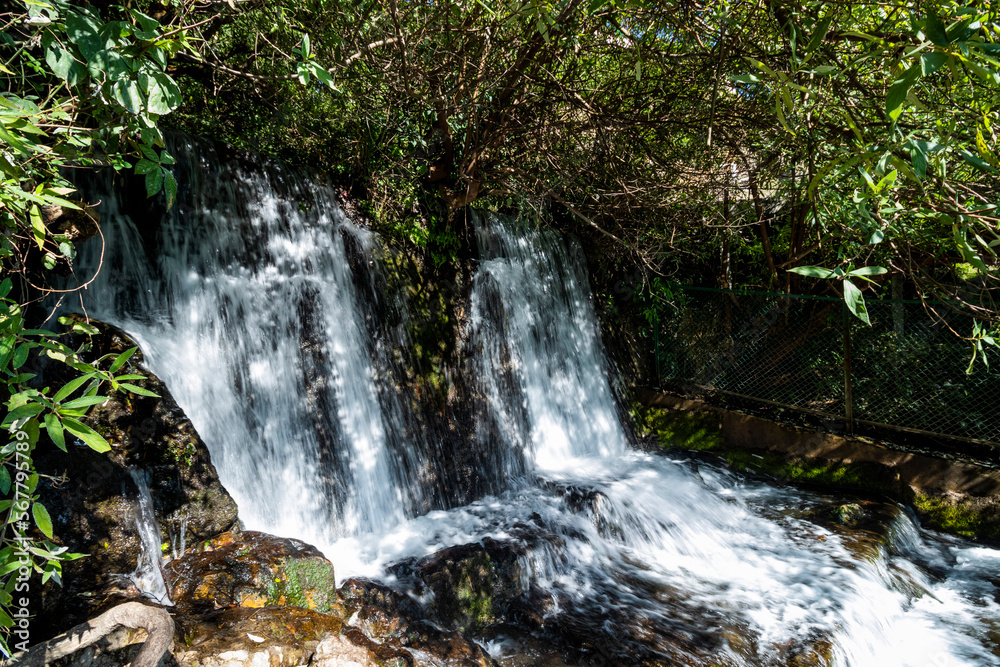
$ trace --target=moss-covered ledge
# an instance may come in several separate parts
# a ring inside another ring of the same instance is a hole
[[[657,447],[709,451],[722,457],[735,469],[756,471],[809,487],[851,491],[870,495],[885,496],[912,506],[927,526],[991,543],[1000,543],[1000,472],[972,464],[890,449],[868,441],[811,430],[725,409],[696,400],[646,390],[640,393],[634,410],[637,428],[645,440]]]

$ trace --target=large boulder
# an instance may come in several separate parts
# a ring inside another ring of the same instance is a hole
[[[164,567],[172,601],[181,612],[193,613],[225,607],[240,607],[293,606],[343,617],[342,606],[337,594],[333,565],[316,548],[297,540],[277,537],[252,531],[226,533],[197,546],[179,558],[171,561]]]

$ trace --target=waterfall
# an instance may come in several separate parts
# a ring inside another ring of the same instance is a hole
[[[128,471],[136,489],[134,524],[141,543],[136,568],[129,578],[139,591],[147,598],[159,604],[172,605],[163,574],[160,538],[161,534],[156,518],[152,499],[145,473],[133,468]]]
[[[616,410],[589,293],[587,276],[579,249],[553,230],[532,228],[510,219],[476,213],[475,222],[481,260],[470,297],[471,343],[474,353],[473,371],[487,399],[488,410],[510,452],[509,470],[516,473],[522,453],[535,467],[547,470],[563,469],[577,465],[581,459],[623,454],[629,444]]]
[[[717,462],[635,451],[618,414],[579,247],[554,232],[484,213],[474,218],[480,254],[468,303],[464,369],[478,418],[454,424],[462,447],[478,447],[490,474],[500,477],[493,494],[448,510],[424,511],[426,451],[392,373],[394,347],[409,345],[402,327],[384,336],[376,312],[383,297],[377,237],[351,224],[334,202],[333,193],[280,166],[226,160],[209,147],[177,142],[179,201],[156,228],[103,185],[102,226],[107,243],[103,270],[87,293],[89,313],[122,327],[139,339],[151,369],[162,378],[208,444],[218,470],[249,528],[295,537],[319,546],[335,563],[339,579],[358,574],[385,578],[388,565],[487,537],[517,545],[530,584],[547,598],[546,627],[590,645],[609,647],[606,664],[721,664],[745,667],[800,663],[796,648],[816,648],[838,667],[1000,665],[986,628],[1000,628],[1000,606],[990,574],[1000,568],[1000,552],[922,530],[902,512],[885,543],[861,553],[848,538],[819,519],[830,499],[736,474]],[[80,271],[96,269],[99,247],[81,250]]]
[[[142,345],[150,369],[165,381],[209,447],[221,479],[238,504],[247,526],[325,546],[342,537],[402,522],[418,489],[412,488],[407,462],[416,459],[411,446],[400,438],[399,414],[381,406],[374,365],[379,356],[367,328],[348,254],[350,246],[371,247],[373,240],[344,217],[331,189],[314,185],[283,165],[264,162],[252,165],[220,155],[207,143],[175,138],[169,151],[178,158],[179,196],[171,211],[146,210],[129,199],[129,191],[107,180],[87,185],[93,199],[100,199],[104,242],[103,268],[86,293],[88,314],[126,329]],[[100,245],[92,242],[80,252],[79,270],[92,272],[99,264]]]

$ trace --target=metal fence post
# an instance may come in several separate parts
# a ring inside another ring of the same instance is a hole
[[[843,305],[843,332],[844,366],[845,406],[845,415],[847,434],[853,434],[854,430],[852,370],[851,344],[850,329],[852,322],[846,303]]]

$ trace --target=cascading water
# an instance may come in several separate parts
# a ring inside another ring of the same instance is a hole
[[[130,469],[129,474],[136,488],[134,524],[140,539],[140,550],[136,568],[129,578],[139,591],[150,600],[163,605],[172,605],[163,574],[160,541],[160,530],[156,519],[151,495],[145,473],[135,469]]]
[[[406,500],[412,496],[405,463],[413,458],[405,441],[387,438],[387,422],[398,417],[381,409],[372,363],[373,353],[347,258],[347,242],[370,243],[369,234],[347,222],[329,189],[314,186],[281,165],[259,164],[251,168],[221,158],[210,146],[178,139],[170,149],[180,160],[178,177],[182,184],[177,203],[152,230],[151,219],[132,218],[108,181],[96,185],[92,196],[103,200],[104,267],[88,291],[86,303],[89,314],[116,324],[133,334],[147,352],[147,364],[165,381],[209,446],[222,481],[238,503],[243,520],[252,527],[325,545],[340,537],[398,523],[406,515]],[[99,247],[88,247],[77,264],[85,270],[97,267]]]
[[[560,635],[605,651],[601,664],[713,664],[742,666],[804,664],[809,655],[841,667],[1000,665],[988,637],[1000,629],[1000,605],[990,576],[1000,565],[1000,553],[920,530],[901,512],[888,539],[863,549],[819,518],[828,500],[743,477],[711,462],[646,454],[632,450],[614,402],[579,250],[555,234],[487,216],[476,220],[481,257],[470,298],[466,370],[482,408],[478,424],[463,424],[468,438],[503,459],[496,467],[508,491],[453,509],[406,518],[423,492],[413,473],[420,455],[405,435],[404,412],[381,366],[385,343],[370,340],[356,281],[349,274],[346,239],[369,252],[376,240],[346,223],[323,187],[309,187],[285,169],[220,168],[211,151],[174,148],[187,162],[181,201],[161,227],[154,260],[147,260],[139,220],[129,220],[108,195],[102,208],[108,250],[105,270],[89,291],[89,311],[137,335],[152,369],[164,380],[210,446],[216,465],[249,526],[314,542],[334,560],[339,578],[361,573],[386,578],[386,565],[488,537],[520,543],[529,584],[546,596],[546,623]],[[490,646],[501,655],[507,647],[500,637]]]
[[[475,216],[481,260],[471,294],[471,344],[475,350],[474,372],[487,399],[488,409],[510,451],[523,451],[534,467],[550,470],[571,467],[582,458],[622,454],[628,447],[625,433],[616,411],[588,290],[587,275],[559,234],[550,230],[523,230],[515,223]]]

